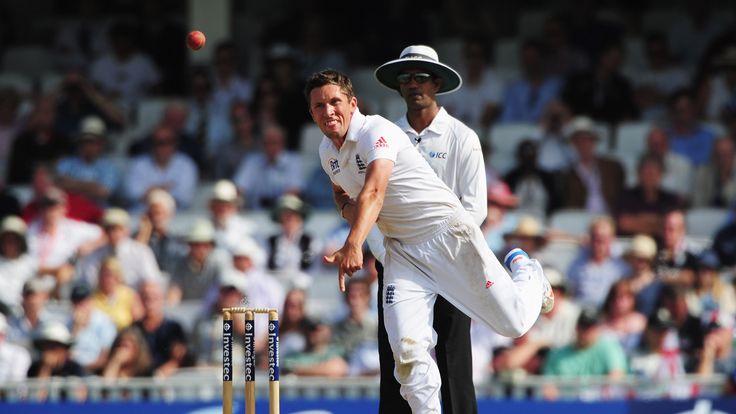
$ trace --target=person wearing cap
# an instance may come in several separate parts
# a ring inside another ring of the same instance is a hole
[[[254,210],[272,207],[279,197],[286,194],[299,194],[303,187],[301,161],[299,155],[285,148],[286,137],[284,128],[274,124],[265,126],[262,130],[262,150],[249,155],[242,160],[232,178],[233,182],[241,192],[246,202],[247,207]]]
[[[29,224],[38,217],[47,192],[52,188],[56,187],[56,174],[53,164],[40,163],[34,167],[31,185],[33,193],[32,199],[22,209],[21,217]],[[103,213],[103,208],[93,201],[82,195],[74,193],[66,193],[66,217],[72,219],[94,224],[98,223]]]
[[[22,298],[22,290],[24,283],[34,277],[38,269],[38,263],[28,252],[26,239],[27,227],[21,218],[16,216],[7,216],[0,223],[0,310],[6,310],[0,313],[8,313],[12,310],[19,308]]]
[[[101,224],[106,236],[106,243],[101,246],[80,261],[77,269],[81,279],[92,285],[96,284],[101,262],[107,257],[114,256],[120,260],[123,269],[124,283],[129,286],[136,287],[142,280],[162,280],[162,276],[154,255],[150,247],[131,238],[130,233],[130,216],[125,210],[118,208],[110,208],[105,211]]]
[[[67,192],[79,194],[104,206],[117,188],[120,181],[120,176],[112,161],[103,155],[106,141],[106,127],[104,121],[96,116],[90,116],[82,119],[77,144],[78,155],[70,156],[61,159],[56,168],[59,187]]]
[[[58,315],[54,315],[48,311],[47,306],[50,294],[54,287],[54,281],[48,278],[34,277],[24,283],[22,291],[22,299],[20,308],[20,312],[8,315],[8,326],[7,337],[9,341],[30,348],[32,344],[32,337],[35,330],[46,322],[54,319],[58,319]]]
[[[87,375],[87,371],[77,362],[72,358],[70,350],[74,342],[73,337],[63,322],[59,321],[49,321],[40,326],[34,334],[33,340],[33,344],[40,354],[38,358],[34,360],[29,368],[28,373],[28,378],[73,377],[81,377]]]
[[[677,384],[675,380],[685,375],[684,360],[679,348],[680,339],[672,316],[668,310],[660,309],[648,318],[641,345],[630,358],[630,372],[638,377],[661,381],[662,385],[668,382],[673,382],[666,392],[669,397],[680,398],[689,398],[692,391],[690,386],[685,384]]]
[[[590,118],[580,116],[573,119],[565,128],[567,136],[573,147],[576,160],[568,170],[562,174],[562,207],[567,208],[585,209],[590,212],[601,214],[612,211],[620,194],[623,190],[625,182],[625,174],[622,165],[617,161],[596,154],[596,145],[600,137],[594,123]]]
[[[535,216],[529,215],[521,215],[518,219],[515,227],[511,230],[503,234],[504,245],[500,253],[505,254],[514,249],[519,248],[534,255],[541,251],[547,242],[546,232],[541,222]]]
[[[635,302],[637,311],[646,316],[651,315],[655,308],[658,295],[662,286],[662,281],[658,278],[654,268],[654,263],[657,253],[657,248],[656,241],[650,236],[642,234],[637,234],[632,239],[623,256],[624,260],[628,263],[630,270],[627,278],[633,291],[636,296]]]
[[[512,212],[518,205],[518,199],[511,191],[505,182],[499,180],[493,182],[488,185],[488,203],[486,219],[480,227],[485,236],[486,241],[490,249],[497,254],[501,254],[505,244],[503,235],[512,232],[517,225],[518,217]]]
[[[69,329],[74,341],[71,351],[72,358],[79,363],[89,372],[94,373],[102,369],[107,360],[109,350],[117,333],[117,328],[111,319],[101,311],[96,308],[92,298],[93,290],[85,283],[77,283],[71,290],[70,298],[72,305],[70,317],[66,320],[66,324]]]
[[[319,150],[322,167],[333,183],[334,198],[339,212],[352,226],[343,247],[323,260],[337,266],[339,288],[344,291],[345,275],[351,276],[363,266],[362,246],[375,223],[384,237],[385,255],[382,260],[385,265],[383,305],[383,317],[396,364],[395,376],[401,385],[401,393],[414,412],[440,412],[440,372],[430,353],[436,341],[433,326],[435,300],[439,294],[463,312],[507,336],[519,336],[530,328],[542,309],[547,310],[552,304],[551,290],[538,263],[518,249],[504,260],[513,274],[508,274],[487,246],[480,230],[478,216],[485,216],[485,206],[477,217],[466,210],[457,196],[438,176],[401,128],[379,116],[366,116],[360,113],[350,78],[336,71],[326,70],[312,75],[306,82],[305,93],[313,120],[325,136]],[[408,49],[413,52],[402,58],[414,59],[414,63],[439,60],[430,48]],[[393,79],[396,86],[403,79],[410,86],[425,76],[413,72]],[[434,85],[452,90],[458,85],[444,84],[436,79]],[[485,199],[485,187],[480,197]]]
[[[720,275],[721,263],[713,250],[705,250],[697,258],[694,283],[687,289],[686,300],[689,312],[707,322],[717,322],[722,326],[733,327],[733,317],[736,313],[736,295],[732,284],[723,282]]]
[[[278,199],[272,211],[271,219],[279,224],[279,232],[269,237],[266,242],[267,250],[267,259],[266,266],[271,271],[279,273],[280,278],[292,282],[297,281],[301,275],[310,271],[317,255],[321,250],[320,243],[312,235],[305,231],[304,224],[310,213],[310,207],[295,195],[287,194]]]
[[[199,300],[204,299],[211,288],[215,287],[225,271],[230,267],[231,258],[226,249],[215,246],[215,229],[208,219],[198,219],[193,222],[185,240],[188,246],[188,253],[175,266],[171,275],[167,297],[168,305],[175,305],[182,301]]]
[[[464,209],[470,214],[477,225],[481,225],[487,216],[487,190],[483,154],[477,133],[449,114],[445,108],[438,103],[438,95],[449,94],[458,90],[462,84],[462,78],[454,69],[440,62],[436,52],[430,46],[412,45],[403,50],[399,59],[389,61],[376,69],[375,76],[381,84],[398,92],[405,101],[407,112],[395,122],[409,138],[437,175],[453,192],[460,200]],[[453,306],[443,296],[438,296],[434,310],[434,328],[438,335],[439,366],[443,384],[442,393],[445,404],[445,412],[470,413],[478,411],[472,384],[472,369],[470,335],[470,318]],[[398,384],[393,378],[393,369],[390,348],[385,336],[381,334],[378,339],[382,356],[382,382],[383,386],[379,411],[384,412],[389,406],[393,413],[403,406],[403,412],[409,412],[409,407],[400,396]],[[383,266],[379,266],[379,296],[383,291]],[[385,328],[381,322],[379,328],[382,332]],[[419,60],[414,56],[427,56]],[[392,383],[390,389],[385,382]]]
[[[148,245],[151,249],[162,273],[171,274],[179,260],[186,256],[187,250],[187,245],[177,237],[171,234],[170,227],[171,220],[176,212],[176,203],[174,199],[165,189],[155,189],[149,193],[146,199],[147,209],[141,217],[138,226],[138,230],[134,237],[138,242]]]
[[[215,237],[216,243],[219,247],[226,248],[245,236],[250,235],[254,232],[253,225],[238,214],[239,195],[235,186],[230,180],[218,180],[210,192],[209,203],[210,216],[215,229]]]
[[[12,343],[7,340],[8,324],[5,315],[0,312],[0,385],[9,382],[22,381],[26,379],[28,370],[31,363],[31,356],[27,349],[17,344]]]

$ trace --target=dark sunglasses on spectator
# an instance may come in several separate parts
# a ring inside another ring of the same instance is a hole
[[[397,76],[398,83],[405,84],[411,82],[412,77],[417,83],[422,84],[428,81],[433,79],[433,75],[426,73],[402,73]]]

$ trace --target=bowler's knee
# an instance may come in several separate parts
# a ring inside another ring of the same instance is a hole
[[[398,348],[394,354],[397,380],[401,383],[406,383],[413,377],[417,375],[425,375],[428,369],[428,365],[425,360],[425,355],[429,351],[414,339],[405,337],[401,339]]]

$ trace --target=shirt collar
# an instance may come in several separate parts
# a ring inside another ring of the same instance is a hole
[[[358,139],[358,135],[366,121],[366,116],[364,115],[356,108],[352,115],[352,116],[345,139],[346,142],[351,141],[356,142]]]
[[[396,124],[406,133],[409,133],[413,135],[424,135],[428,132],[438,135],[442,135],[447,129],[450,121],[450,117],[444,107],[440,107],[439,111],[430,124],[426,129],[417,133],[411,126],[408,121],[406,114],[399,119]]]

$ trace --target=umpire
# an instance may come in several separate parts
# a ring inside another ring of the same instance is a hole
[[[395,122],[405,132],[442,181],[458,196],[463,206],[480,226],[487,214],[487,190],[483,156],[479,139],[476,133],[454,117],[438,104],[436,96],[458,90],[462,83],[461,77],[455,70],[439,61],[436,51],[427,46],[416,45],[405,48],[401,53],[400,58],[381,65],[375,72],[376,79],[386,87],[397,91],[405,101],[407,109],[406,115]],[[469,414],[478,413],[472,374],[472,361],[470,331],[470,318],[438,295],[434,308],[434,320],[433,327],[437,334],[436,356],[442,380],[441,391],[444,414]],[[381,375],[379,414],[411,414],[411,409],[399,392],[400,386],[394,376],[394,363],[383,319],[383,268],[377,260],[379,288],[378,296],[379,312],[379,344]],[[381,250],[380,243],[371,243],[372,250]],[[381,252],[375,252],[377,258],[383,258]]]

